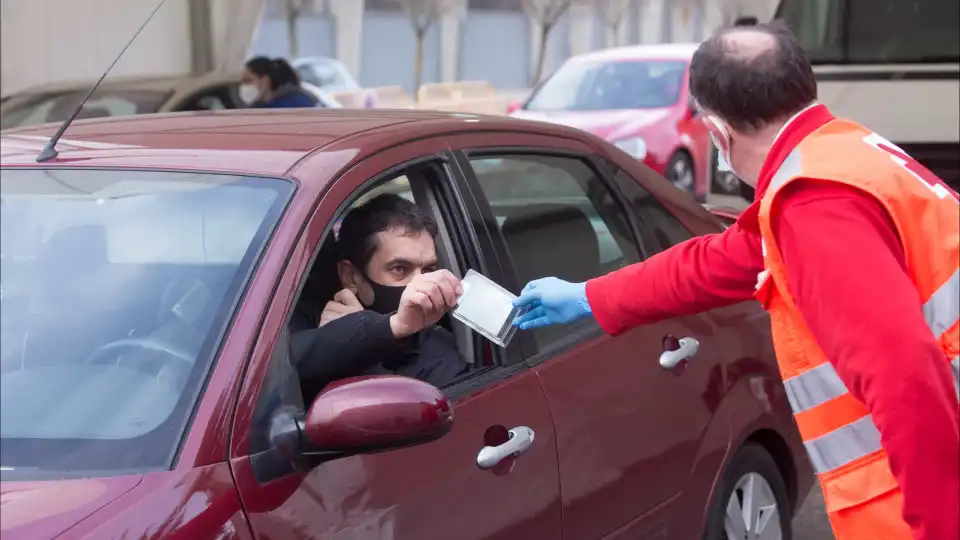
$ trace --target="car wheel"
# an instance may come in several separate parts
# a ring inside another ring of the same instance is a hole
[[[718,495],[712,504],[708,517],[704,540],[792,540],[791,511],[784,481],[772,457],[759,445],[748,443],[739,450],[726,470]]]
[[[671,158],[665,170],[665,177],[672,183],[690,193],[694,195],[695,187],[695,171],[692,159],[689,154],[683,151],[677,151]]]
[[[740,181],[738,177],[729,171],[717,171],[714,176],[714,181],[715,191],[720,194],[729,195],[735,195],[739,193],[740,187]]]

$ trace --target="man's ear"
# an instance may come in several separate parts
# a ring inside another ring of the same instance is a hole
[[[359,273],[354,265],[350,261],[344,260],[339,260],[337,263],[337,270],[341,285],[345,289],[349,290],[356,295],[358,292],[358,281]]]

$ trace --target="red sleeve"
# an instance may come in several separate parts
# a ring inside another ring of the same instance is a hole
[[[589,305],[600,326],[609,334],[616,335],[634,327],[673,317],[702,311],[751,299],[759,273],[763,267],[759,235],[749,231],[738,222],[722,233],[693,238],[656,255],[645,261],[589,281],[586,288]]]
[[[893,223],[882,205],[865,193],[850,187],[805,181],[788,187],[772,225],[788,272],[789,286],[811,332],[853,395],[868,406],[904,496],[904,516],[918,540],[960,539],[960,416],[951,371],[922,315],[920,296],[905,270],[904,253]]]

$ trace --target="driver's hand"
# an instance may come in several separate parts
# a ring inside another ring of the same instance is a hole
[[[462,294],[463,290],[459,279],[446,269],[418,275],[408,284],[402,294],[398,310],[390,319],[390,324],[395,337],[400,338],[409,336],[437,323],[447,311],[456,306],[458,297]]]
[[[352,313],[362,311],[363,307],[353,292],[347,289],[343,289],[336,293],[333,299],[326,304],[320,318],[319,327],[321,327],[332,321]]]

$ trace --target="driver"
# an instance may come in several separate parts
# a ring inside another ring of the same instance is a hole
[[[437,233],[437,223],[412,203],[397,195],[383,194],[350,211],[342,221],[337,239],[337,272],[341,288],[325,306],[315,324],[311,324],[309,313],[301,308],[292,322],[292,343],[305,398],[310,399],[331,381],[356,375],[395,374],[419,379],[438,387],[445,386],[466,372],[468,365],[461,356],[451,333],[436,324],[453,307],[462,291],[459,280],[447,270],[438,270],[434,238]]]

